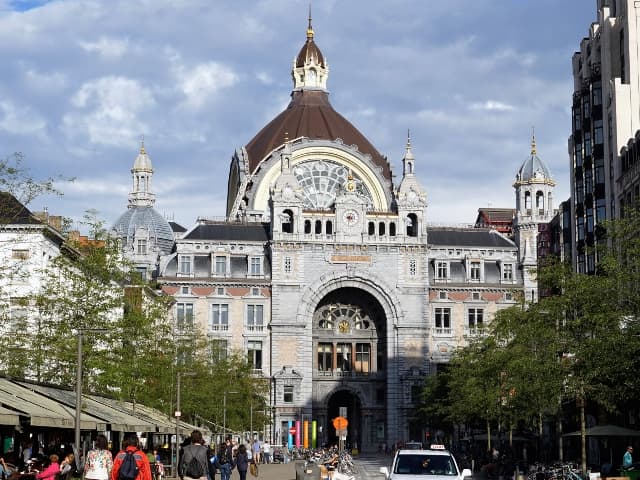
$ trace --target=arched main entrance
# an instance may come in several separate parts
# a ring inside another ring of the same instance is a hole
[[[355,287],[344,287],[329,292],[316,304],[313,316],[313,412],[323,428],[322,442],[330,444],[338,444],[338,438],[331,421],[345,411],[349,422],[346,444],[357,449],[375,451],[386,429],[386,401],[387,361],[386,357],[387,339],[386,315],[379,301],[370,293]]]

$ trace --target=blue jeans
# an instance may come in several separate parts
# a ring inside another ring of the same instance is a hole
[[[220,465],[220,468],[221,480],[230,480],[231,476],[232,465],[230,463],[226,463],[228,464]]]

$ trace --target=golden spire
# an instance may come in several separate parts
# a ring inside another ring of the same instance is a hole
[[[307,39],[313,39],[314,35],[314,32],[312,26],[311,4],[312,3],[309,3],[309,7],[308,24],[307,35]]]
[[[145,155],[146,153],[146,151],[144,145],[144,135],[142,135],[141,138],[140,154]]]
[[[537,153],[535,135],[535,127],[532,127],[532,131],[531,150],[531,155],[536,155]]]

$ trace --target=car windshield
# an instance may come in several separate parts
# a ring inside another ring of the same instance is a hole
[[[456,468],[450,456],[444,455],[439,455],[419,454],[406,454],[398,455],[394,470],[394,473],[399,474],[424,475],[449,475],[453,476],[457,475]]]

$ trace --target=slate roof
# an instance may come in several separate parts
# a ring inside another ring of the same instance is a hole
[[[305,137],[310,139],[331,140],[341,139],[345,145],[356,145],[359,151],[364,154],[369,154],[373,163],[381,168],[383,176],[391,181],[391,169],[389,163],[354,125],[336,111],[329,102],[328,93],[324,91],[314,90],[293,91],[292,99],[287,108],[266,125],[246,146],[249,162],[250,172],[254,173],[259,164],[270,152],[284,143],[286,137],[291,138]]]
[[[173,232],[182,233],[186,232],[187,230],[186,228],[177,223],[173,221],[170,221],[168,222]]]
[[[432,227],[428,229],[428,241],[429,245],[438,246],[465,247],[496,247],[517,248],[514,243],[496,231],[487,229],[480,229],[476,228],[470,229],[439,227]]]
[[[219,223],[209,223],[198,225],[183,238],[186,240],[214,240],[237,241],[245,241],[266,242],[270,240],[270,227],[269,223],[233,223],[221,222]]]
[[[19,201],[9,192],[0,192],[0,225],[17,224],[33,224],[31,225],[41,224],[42,222],[35,217],[32,212]]]

